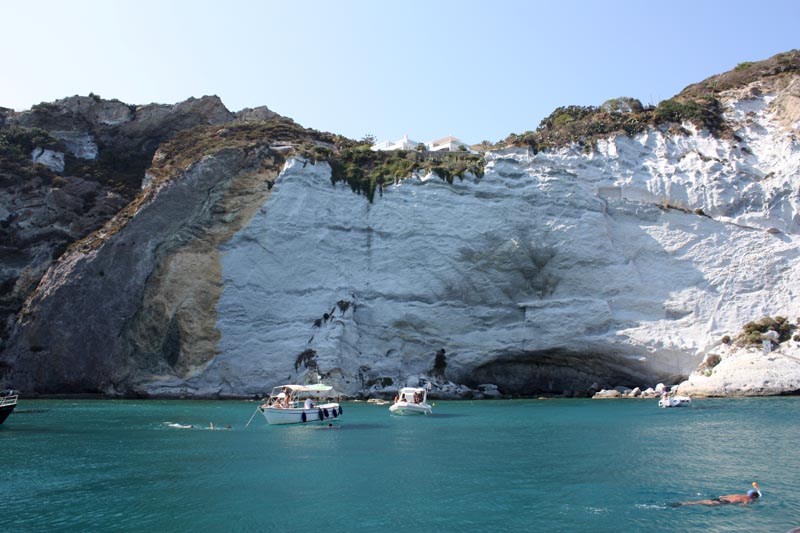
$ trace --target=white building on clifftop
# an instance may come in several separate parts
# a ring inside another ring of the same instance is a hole
[[[406,133],[401,140],[395,141],[384,141],[374,144],[370,150],[377,151],[408,150],[415,150],[422,146],[429,151],[469,151],[468,145],[452,135],[439,139],[422,143],[416,141],[410,140]]]
[[[469,150],[469,146],[456,137],[449,135],[449,136],[433,141],[429,141],[425,143],[426,147],[429,151],[450,151]]]
[[[370,150],[377,151],[408,150],[414,150],[423,143],[411,140],[404,134],[403,138],[395,142],[383,141],[372,146]]]

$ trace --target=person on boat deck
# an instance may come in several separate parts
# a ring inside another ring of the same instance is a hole
[[[285,408],[289,408],[291,399],[290,396],[290,391],[286,387],[282,387],[281,391],[278,395],[278,402],[283,403],[278,407]]]
[[[314,406],[313,402],[311,398],[306,398],[305,402],[304,403],[304,408],[307,409],[312,409]]]
[[[394,403],[398,403],[400,399],[398,394],[394,398]]]
[[[280,392],[277,396],[273,403],[273,407],[278,408],[283,408],[288,407],[288,396],[284,392]]]
[[[673,507],[695,505],[716,506],[737,503],[743,505],[751,503],[762,496],[757,482],[753,482],[752,485],[753,489],[751,489],[745,494],[738,494],[724,495],[717,498],[683,502],[678,502],[671,504]]]

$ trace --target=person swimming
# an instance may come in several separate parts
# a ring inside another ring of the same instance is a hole
[[[743,505],[751,503],[762,496],[757,482],[752,482],[752,488],[745,494],[738,494],[724,495],[717,498],[701,500],[681,502],[677,502],[670,504],[673,507],[697,505],[714,506],[737,503]]]

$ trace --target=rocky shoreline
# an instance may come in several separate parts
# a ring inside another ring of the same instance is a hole
[[[537,398],[544,399],[578,398],[582,397],[602,400],[613,399],[658,399],[663,392],[698,398],[732,398],[800,395],[800,341],[791,340],[776,345],[768,352],[756,346],[745,347],[721,344],[683,381],[669,385],[659,383],[653,386],[637,387],[617,386],[609,389],[593,387],[596,392],[592,393],[591,389],[584,394],[575,393],[522,396],[504,393],[496,384],[481,384],[473,388],[437,377],[425,375],[410,376],[403,386],[429,387],[428,397],[434,400],[483,400]],[[390,400],[396,393],[398,385],[385,386],[375,385],[369,389],[352,395],[343,395],[346,400],[379,402]],[[259,395],[218,395],[200,396],[195,395],[138,395],[131,397],[137,399],[207,399],[230,400],[257,400]],[[120,398],[102,394],[42,394],[26,395],[22,397],[41,399],[67,399],[74,400]]]
[[[661,383],[652,388],[645,389],[622,387],[599,391],[592,398],[597,399],[616,399],[639,398],[650,399],[659,397],[662,391],[690,397],[746,397],[800,395],[800,342],[793,340],[778,344],[768,351],[763,347],[751,346],[745,347],[721,344],[682,382],[668,387]]]

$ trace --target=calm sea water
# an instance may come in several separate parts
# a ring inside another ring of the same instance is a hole
[[[23,401],[1,428],[0,526],[7,531],[48,531],[388,531],[400,528],[418,531],[786,531],[800,525],[800,398],[697,400],[692,408],[659,409],[655,401],[530,400],[526,401],[435,402],[434,416],[423,418],[391,417],[386,406],[345,402],[343,418],[334,426],[268,426],[260,414],[244,429],[257,404],[251,402],[157,401]],[[751,506],[669,508],[670,502],[746,491],[753,480],[758,481],[765,497]],[[208,431],[210,422],[231,430]],[[180,428],[169,424],[192,425],[196,428]]]

